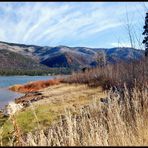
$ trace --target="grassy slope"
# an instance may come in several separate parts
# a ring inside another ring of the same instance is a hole
[[[67,108],[71,108],[74,106],[78,107],[88,104],[94,100],[92,99],[98,99],[106,96],[106,94],[102,92],[102,89],[98,87],[99,88],[90,88],[85,85],[79,85],[71,84],[73,85],[65,84],[61,84],[59,85],[51,86],[47,88],[41,90],[42,93],[44,97],[44,99],[33,103],[30,107],[25,108],[23,111],[16,114],[15,117],[21,132],[24,133],[35,130],[39,128],[43,129],[44,128],[48,127],[51,123],[52,122],[57,120],[59,116],[60,115],[65,111],[63,110]],[[3,135],[6,139],[7,141],[8,136],[13,132],[13,128],[12,123],[9,119],[4,125]],[[34,117],[37,116],[37,118]]]

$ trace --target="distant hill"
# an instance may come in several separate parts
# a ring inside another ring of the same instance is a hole
[[[4,50],[0,50],[0,69],[19,69],[28,70],[32,69],[37,70],[43,70],[47,69],[47,67],[43,65],[40,64],[29,57],[24,56],[14,52],[8,50],[2,49]]]
[[[8,67],[15,66],[22,68],[28,67],[35,69],[42,68],[44,64],[45,65],[52,68],[59,67],[65,67],[69,68],[78,69],[83,67],[87,67],[94,66],[97,64],[97,58],[96,58],[98,53],[103,52],[105,56],[108,63],[115,63],[119,61],[129,61],[134,59],[138,60],[144,56],[144,52],[145,51],[132,48],[125,47],[121,48],[115,47],[117,48],[97,48],[77,47],[59,46],[55,47],[43,46],[30,45],[18,44],[12,43],[0,42],[0,50],[3,54],[3,58],[0,59],[1,67],[4,68],[8,66]],[[9,50],[10,56],[9,58],[6,53],[4,54],[4,50],[8,53]],[[16,60],[14,59],[14,55],[16,56]],[[12,57],[11,60],[13,61],[10,61],[10,57]],[[15,54],[12,56],[10,55]]]

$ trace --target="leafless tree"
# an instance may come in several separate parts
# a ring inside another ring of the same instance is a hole
[[[106,55],[104,51],[99,51],[96,55],[97,64],[100,66],[105,66],[106,64]]]

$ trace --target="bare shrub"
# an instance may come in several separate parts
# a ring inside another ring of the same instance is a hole
[[[104,89],[108,89],[111,87],[117,87],[122,88],[124,84],[125,83],[126,83],[128,88],[133,88],[135,84],[140,87],[144,85],[147,85],[148,81],[148,59],[146,58],[139,61],[133,61],[129,63],[120,62],[120,63],[109,65],[109,64],[103,67],[99,67],[90,69],[84,72],[73,73],[72,75],[62,80],[62,82],[69,83],[74,83],[87,84],[94,87],[101,85]]]

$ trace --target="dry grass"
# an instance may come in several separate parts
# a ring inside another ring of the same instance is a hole
[[[22,145],[25,146],[141,146],[148,145],[148,133],[147,126],[148,120],[146,120],[148,116],[148,108],[147,110],[148,102],[148,87],[143,88],[143,90],[139,90],[136,86],[131,92],[124,85],[124,90],[122,93],[117,91],[113,92],[111,89],[108,93],[108,100],[107,98],[108,103],[103,103],[95,96],[93,102],[83,106],[84,107],[77,108],[73,107],[73,108],[66,109],[64,115],[61,115],[60,120],[54,123],[45,130],[38,130],[34,132],[30,132],[22,136],[23,141]]]
[[[91,104],[85,106],[79,109],[74,108],[70,110],[66,110],[64,114],[59,122],[54,124],[47,130],[36,131],[35,133],[29,133],[25,136],[23,138],[27,146],[141,146],[148,145],[148,133],[147,126],[148,120],[146,120],[148,115],[147,104],[148,106],[148,91],[146,87],[143,91],[136,90],[138,89],[136,88],[133,89],[132,93],[128,91],[126,87],[124,89],[124,94],[117,93],[110,91],[108,95],[108,100],[109,104],[104,104],[106,103],[101,104],[97,99]]]
[[[99,96],[99,98],[103,97],[107,97],[106,96],[105,92],[103,92],[101,87],[91,88],[83,84],[84,85],[76,84],[70,84],[72,85],[66,84],[62,84],[58,85],[55,85],[44,89],[40,91],[42,94],[44,98],[44,99],[41,100],[34,103],[35,104],[39,104],[39,105],[43,104],[47,104],[61,106],[69,106],[78,104],[84,104],[88,103],[92,101],[93,96]]]
[[[25,133],[36,130],[40,127],[40,129],[45,129],[49,127],[53,121],[58,121],[60,114],[64,114],[64,110],[65,108],[69,108],[80,107],[88,104],[93,101],[94,96],[98,96],[98,100],[102,97],[107,97],[106,93],[102,91],[101,87],[93,88],[89,88],[88,86],[84,85],[80,85],[70,84],[72,85],[66,84],[61,84],[57,85],[54,85],[47,88],[45,88],[39,91],[42,93],[43,99],[32,103],[33,107],[31,106],[27,107],[15,114],[15,118],[17,125],[19,128],[18,132],[19,131],[24,134]],[[4,123],[4,130],[2,134],[3,138],[3,143],[7,144],[5,145],[11,145],[7,143],[9,139],[8,138],[10,136],[12,140],[11,134],[13,134],[15,124],[13,124],[12,120],[9,120],[9,122]],[[16,141],[16,138],[12,139]],[[11,144],[12,146],[12,142],[10,142]]]

